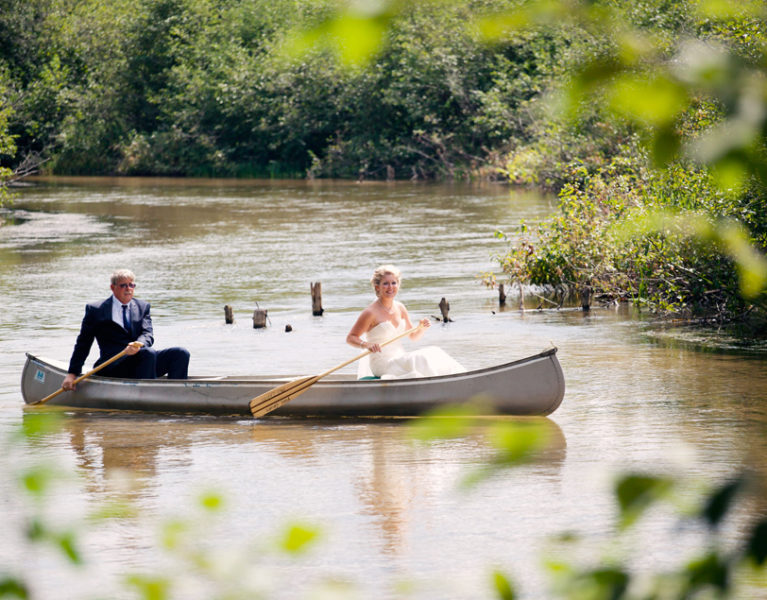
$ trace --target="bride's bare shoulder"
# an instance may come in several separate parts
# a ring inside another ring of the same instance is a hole
[[[365,330],[367,330],[374,326],[378,322],[377,313],[375,306],[375,302],[364,309],[360,314],[358,319],[358,323],[363,325]]]

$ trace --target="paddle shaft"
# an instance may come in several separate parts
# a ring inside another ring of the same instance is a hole
[[[102,363],[90,371],[80,376],[74,380],[73,385],[76,385],[122,357],[127,353],[127,348]],[[53,393],[42,399],[32,403],[32,405],[40,405],[45,403],[65,391],[63,388],[60,388]],[[129,345],[137,345],[142,348],[143,343],[139,342],[133,342]]]
[[[299,379],[277,387],[251,400],[250,405],[251,411],[254,417],[260,417],[278,408],[310,387],[320,379],[370,354],[371,350],[367,350],[361,354],[338,365],[318,375]],[[421,328],[420,324],[380,344],[378,344],[382,347],[411,334]]]

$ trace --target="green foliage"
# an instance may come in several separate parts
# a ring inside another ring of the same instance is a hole
[[[764,518],[754,527],[747,542],[746,555],[756,566],[764,566],[767,561],[767,518]]]
[[[25,491],[36,508],[36,512],[30,515],[25,524],[25,533],[28,540],[33,543],[44,543],[58,550],[63,557],[71,564],[78,565],[82,564],[83,560],[76,531],[70,524],[63,528],[60,524],[53,523],[43,516],[43,509],[50,497],[54,492],[56,486],[65,476],[61,471],[46,463],[40,463],[24,468],[18,476],[21,489]],[[51,431],[58,419],[44,418],[34,418],[23,428],[20,436],[32,440]]]
[[[630,174],[605,180],[601,175],[589,177],[584,168],[582,186],[566,184],[560,194],[561,201],[559,215],[531,230],[523,223],[520,228],[520,234],[516,240],[499,234],[510,241],[510,248],[496,258],[510,281],[524,285],[549,286],[564,286],[580,293],[589,288],[598,294],[622,297],[630,283],[627,274],[615,268],[621,256],[621,248],[612,235],[611,228],[636,200],[638,184],[642,183],[640,178]]]
[[[472,21],[477,3],[465,1],[448,2],[353,4],[345,8],[330,0],[307,3],[290,0],[219,3],[212,0],[166,0],[131,4],[86,0],[71,7],[63,0],[38,0],[12,15],[0,15],[0,33],[15,40],[0,57],[1,64],[12,66],[14,99],[17,115],[13,131],[19,134],[22,151],[41,150],[51,154],[53,172],[188,175],[233,175],[259,173],[344,177],[467,177],[478,172],[527,133],[528,120],[519,115],[555,75],[568,41],[551,35],[512,34],[492,48],[477,37]]]
[[[16,598],[22,600],[30,599],[30,591],[24,582],[14,578],[0,576],[0,598]]]
[[[38,466],[29,469],[23,473],[21,479],[25,489],[33,496],[39,500],[42,497],[48,492],[53,482],[57,477],[57,471],[44,466]]]
[[[759,219],[752,218],[753,199],[720,191],[711,175],[703,171],[676,164],[664,170],[639,170],[635,172],[609,165],[592,176],[584,169],[577,184],[566,184],[561,191],[558,215],[532,229],[523,224],[519,233],[505,235],[510,245],[496,258],[503,272],[512,282],[594,294],[600,299],[630,300],[649,304],[654,310],[708,316],[724,321],[767,308],[762,291],[767,283],[767,260],[761,252],[763,235],[755,237],[742,223],[760,227]],[[485,282],[493,286],[496,282],[488,276]]]
[[[477,405],[470,403],[463,404],[446,406],[429,412],[425,417],[416,421],[410,428],[410,433],[413,438],[424,441],[459,437],[467,434],[476,423],[475,419],[482,411]]]
[[[552,586],[551,597],[572,600],[610,599],[615,600],[665,600],[707,597],[727,598],[738,597],[738,579],[749,567],[762,568],[767,560],[767,519],[759,517],[735,543],[727,536],[720,536],[720,524],[736,510],[737,501],[749,491],[759,492],[754,486],[760,484],[743,475],[712,488],[702,494],[698,505],[690,512],[680,499],[688,494],[684,477],[643,473],[629,473],[616,478],[614,490],[618,511],[616,534],[606,542],[613,549],[607,558],[581,559],[584,541],[574,534],[560,535],[553,543],[566,549],[550,553],[544,561]],[[674,507],[682,505],[681,519],[703,526],[708,536],[699,555],[678,565],[670,565],[665,572],[634,571],[632,555],[642,550],[633,543],[624,545],[626,556],[616,555],[615,548],[649,510],[661,510],[666,505]],[[525,431],[524,425],[498,421],[489,423],[476,419],[476,411],[472,404],[463,404],[427,415],[410,426],[415,439],[432,441],[454,436],[482,433],[509,460],[497,461],[498,454],[489,459],[489,465],[514,466],[541,453],[546,448],[544,429]],[[516,597],[512,580],[506,573],[496,570],[491,575],[497,598],[504,600]],[[482,478],[470,477],[466,481],[475,486]],[[527,449],[522,455],[513,449],[522,447]],[[497,436],[498,427],[502,428],[504,434]],[[528,443],[537,436],[538,443]],[[493,470],[483,469],[486,474]]]
[[[552,587],[549,597],[573,600],[604,598],[619,600],[665,600],[707,597],[738,598],[739,583],[748,568],[761,575],[767,560],[767,517],[742,527],[742,536],[723,531],[721,526],[737,508],[738,500],[748,492],[760,493],[751,479],[742,475],[715,487],[702,495],[694,511],[684,511],[682,518],[702,525],[707,537],[700,553],[689,560],[656,573],[633,569],[631,554],[642,550],[633,544],[624,545],[629,555],[600,559],[591,551],[584,560],[578,546],[584,542],[576,535],[562,535],[554,542],[565,549],[544,559]],[[188,517],[174,517],[163,524],[160,534],[164,555],[176,565],[169,571],[164,559],[162,571],[126,574],[124,586],[144,600],[163,600],[178,597],[179,590],[194,586],[214,598],[268,597],[262,582],[254,582],[251,571],[261,555],[249,549],[233,552],[230,546],[221,556],[211,542],[211,529],[227,507],[223,495],[213,489],[201,492]],[[479,402],[440,410],[414,422],[409,429],[414,438],[422,443],[436,443],[448,436],[481,436],[492,450],[487,468],[463,480],[473,486],[501,468],[511,468],[542,456],[547,446],[546,419],[478,418],[489,413]],[[24,469],[24,473],[47,473],[44,477],[21,476],[19,482],[36,481],[35,485],[23,485],[18,490],[35,498],[23,523],[30,550],[40,544],[52,544],[72,567],[85,561],[77,547],[88,523],[69,523],[69,529],[57,530],[42,517],[55,497],[50,486],[52,473],[65,478],[70,475],[43,463]],[[612,547],[649,511],[679,504],[680,496],[689,496],[680,476],[633,473],[617,478],[614,489],[618,510],[618,526],[615,534],[604,541]],[[277,531],[276,550],[297,559],[322,539],[322,532],[315,525],[296,521]],[[54,413],[28,414],[6,450],[25,444],[46,443],[46,437],[55,433],[60,417]],[[32,595],[25,579],[2,572],[0,576],[0,597],[25,600]],[[488,586],[500,600],[509,600],[519,597],[511,576],[497,569],[491,571]],[[354,590],[344,581],[329,581],[317,592],[325,597],[348,597]]]
[[[322,530],[313,524],[298,522],[288,523],[276,532],[276,543],[270,546],[252,539],[242,549],[232,549],[230,541],[225,549],[214,547],[212,531],[227,509],[225,497],[216,489],[200,491],[187,516],[175,515],[161,523],[158,529],[158,549],[164,556],[163,567],[124,574],[125,592],[132,593],[145,600],[164,600],[177,597],[181,590],[195,585],[213,598],[241,598],[268,597],[264,577],[256,577],[258,561],[268,552],[276,552],[296,560],[322,540]],[[28,547],[20,550],[38,553],[43,546],[52,548],[65,560],[63,565],[51,564],[52,569],[77,568],[85,564],[86,558],[80,551],[82,537],[93,531],[107,519],[141,517],[138,506],[125,507],[129,500],[117,498],[103,506],[96,506],[90,516],[83,520],[69,520],[62,527],[60,511],[50,512],[57,496],[57,485],[74,476],[68,469],[57,468],[46,459],[18,468],[16,492],[22,496],[19,506],[24,507],[25,513],[15,524],[23,534]],[[0,475],[11,475],[14,452],[21,446],[43,445],[60,432],[62,412],[34,412],[26,415],[19,427],[2,446],[4,460]],[[0,571],[0,597],[24,599],[31,597],[30,587],[24,577]],[[340,597],[344,583],[339,581],[325,587],[328,597]]]
[[[9,132],[9,118],[11,114],[10,108],[0,106],[0,208],[10,199],[10,195],[7,184],[13,176],[13,170],[9,167],[3,165],[7,159],[15,156],[16,152],[16,146],[14,138]],[[2,96],[2,72],[0,72],[0,99]]]
[[[578,570],[565,563],[551,561],[546,565],[553,579],[557,597],[567,598],[569,600],[584,600],[593,599],[618,600],[626,597],[625,593],[630,580],[629,575],[621,569],[607,566],[584,570]]]
[[[216,513],[222,511],[225,507],[225,500],[219,492],[211,490],[202,494],[199,499],[200,506],[205,510],[211,513]]]
[[[510,248],[496,259],[512,283],[553,286],[583,293],[585,305],[592,291],[606,298],[647,302],[656,310],[701,315],[723,321],[749,316],[764,319],[767,276],[765,209],[765,116],[767,109],[765,11],[763,3],[667,2],[649,0],[641,3],[528,3],[522,11],[509,12],[483,31],[495,40],[512,32],[537,30],[543,24],[584,30],[591,43],[573,47],[573,68],[557,92],[558,116],[533,141],[509,153],[503,173],[512,181],[546,186],[560,190],[560,213],[529,235],[524,231],[510,239]],[[600,144],[597,123],[613,129],[615,144]],[[494,286],[494,274],[485,279]]]
[[[287,526],[280,537],[279,547],[286,553],[295,555],[303,553],[309,550],[313,544],[317,542],[320,536],[320,530],[315,526],[308,524],[294,523]]]
[[[517,597],[512,583],[505,574],[499,571],[495,571],[493,574],[493,579],[497,596],[501,600],[515,600]]]
[[[62,417],[54,413],[40,413],[26,416],[21,425],[18,435],[18,439],[35,439],[40,436],[52,433],[59,430],[61,426]]]
[[[672,488],[673,482],[670,478],[637,474],[633,474],[622,477],[616,486],[616,495],[619,505],[621,526],[625,527],[634,523],[644,510],[657,500],[667,495]]]
[[[569,599],[593,598],[638,599],[677,599],[699,597],[714,597],[721,598],[738,597],[736,580],[740,570],[751,564],[757,564],[752,548],[753,540],[759,537],[761,545],[765,543],[763,520],[752,525],[745,540],[734,547],[717,538],[712,529],[703,551],[696,557],[673,570],[649,574],[632,573],[626,565],[631,561],[628,557],[625,565],[614,559],[609,565],[604,562],[597,566],[580,566],[561,561],[547,560],[547,566],[553,577],[557,596]],[[677,495],[671,491],[681,483],[680,479],[635,474],[621,477],[616,484],[616,494],[622,508],[632,506],[638,511],[635,517],[664,499],[674,502]],[[733,506],[733,490],[743,491],[740,483],[726,482],[722,487],[713,489],[702,504],[703,508],[699,513],[689,517],[710,524],[707,510],[724,496],[731,496],[719,517],[729,514]],[[570,538],[569,545],[580,540]]]
[[[126,578],[127,584],[136,590],[140,595],[143,600],[165,600],[171,598],[171,581],[166,577],[155,577],[139,575],[132,575]]]
[[[10,74],[15,120],[11,128],[24,154],[31,150],[51,153],[55,172],[190,175],[286,174],[341,177],[465,177],[485,174],[560,188],[579,163],[590,171],[620,155],[632,160],[635,135],[643,139],[657,162],[668,162],[684,150],[713,165],[723,184],[742,183],[748,174],[761,174],[760,145],[746,135],[762,122],[758,112],[746,110],[760,99],[759,74],[764,40],[759,4],[743,3],[736,12],[715,2],[531,2],[499,0],[405,3],[397,1],[338,3],[333,0],[219,3],[214,0],[149,0],[128,5],[115,1],[13,0],[11,9],[0,15],[0,40],[6,41],[0,60]],[[682,131],[690,105],[704,107],[705,119],[746,133],[734,142],[710,126],[689,145]],[[557,94],[565,115],[580,117],[575,128],[550,117],[545,100]]]
[[[492,476],[501,470],[533,460],[550,445],[550,436],[544,420],[536,419],[494,419],[489,421],[481,416],[493,413],[491,409],[482,399],[476,399],[472,402],[447,406],[432,411],[411,425],[410,434],[414,439],[424,442],[469,435],[478,435],[483,439],[492,453],[481,467],[466,475],[462,482],[462,486],[467,489]]]

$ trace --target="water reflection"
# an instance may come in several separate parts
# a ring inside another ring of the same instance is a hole
[[[263,462],[266,454],[277,454],[285,472],[309,468],[313,481],[303,481],[304,490],[323,487],[328,468],[337,468],[339,464],[353,464],[352,486],[355,492],[358,514],[369,516],[377,529],[382,552],[397,554],[403,550],[413,510],[419,499],[436,494],[446,483],[441,477],[445,464],[459,465],[466,470],[477,468],[492,458],[492,451],[486,442],[482,429],[456,439],[429,443],[415,442],[408,434],[409,419],[335,420],[297,420],[281,419],[269,423],[216,418],[159,419],[155,416],[100,411],[96,412],[68,412],[62,422],[62,430],[68,437],[68,445],[85,477],[87,491],[101,498],[113,477],[130,475],[134,483],[126,490],[127,498],[142,504],[156,495],[172,459],[173,469],[198,470],[201,449],[213,448],[215,453],[255,455]],[[510,422],[533,423],[543,428],[549,443],[526,467],[536,469],[536,474],[556,481],[566,455],[566,439],[556,422],[545,418],[503,419]]]

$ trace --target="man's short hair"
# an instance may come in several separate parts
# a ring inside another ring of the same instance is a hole
[[[110,281],[111,285],[115,285],[122,280],[126,280],[135,281],[135,276],[133,272],[127,269],[118,269],[112,273]]]

